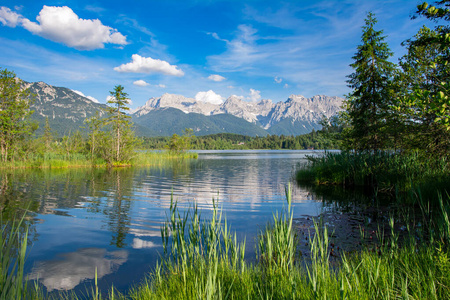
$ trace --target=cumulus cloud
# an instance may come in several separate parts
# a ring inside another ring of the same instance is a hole
[[[280,83],[282,82],[282,78],[280,78],[276,76],[274,79],[275,82],[279,84]]]
[[[119,67],[115,67],[114,70],[118,72],[141,73],[160,73],[168,75],[177,76],[184,76],[184,72],[176,67],[178,66],[170,65],[168,62],[157,59],[154,59],[150,57],[142,57],[137,54],[132,54],[132,62],[125,64],[120,65]]]
[[[144,87],[145,86],[149,86],[150,84],[143,80],[136,80],[138,81],[134,81],[133,84],[135,85]]]
[[[167,87],[163,84],[157,84],[153,85],[143,80],[136,80],[138,81],[134,81],[133,84],[137,86],[141,86],[143,87],[148,86],[152,86],[161,88],[165,88]]]
[[[79,95],[88,99],[92,101],[92,102],[99,103],[99,101],[95,98],[91,96],[87,96],[83,94],[85,93],[80,92],[82,91],[72,90],[74,92]]]
[[[59,7],[53,6],[44,6],[36,18],[37,22],[33,22],[6,7],[1,7],[0,14],[0,21],[4,26],[14,27],[19,25],[32,33],[53,41],[61,43],[79,50],[91,50],[101,48],[107,43],[119,45],[127,45],[126,37],[115,29],[108,26],[103,25],[100,20],[84,19],[79,18],[77,14],[74,13],[72,9],[66,6]]]
[[[250,89],[250,94],[248,98],[250,100],[254,102],[256,102],[260,100],[261,98],[260,91],[252,89]]]
[[[216,82],[220,82],[226,79],[225,77],[215,74],[214,75],[210,75],[208,78],[208,79]]]
[[[195,99],[198,101],[206,102],[219,105],[223,103],[223,99],[222,97],[211,90],[210,90],[206,92],[199,92],[195,95]]]

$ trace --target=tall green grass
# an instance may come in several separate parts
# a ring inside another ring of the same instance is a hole
[[[296,177],[297,181],[303,183],[325,184],[340,185],[347,187],[373,187],[378,189],[378,191],[389,191],[393,192],[397,189],[404,191],[420,186],[423,188],[431,184],[433,192],[440,186],[444,186],[450,180],[450,165],[446,158],[432,158],[423,156],[421,153],[417,152],[402,154],[391,152],[380,152],[374,153],[362,152],[348,152],[332,153],[328,152],[321,156],[308,158],[309,163],[296,172]]]
[[[46,153],[44,154],[39,154],[29,155],[26,160],[16,160],[3,163],[0,167],[0,169],[31,168],[53,168],[88,167],[104,167],[109,166],[105,160],[98,158],[93,161],[89,155],[78,153],[67,154],[51,153]],[[195,159],[198,157],[198,153],[188,152],[176,153],[168,151],[154,152],[137,152],[130,161],[124,162],[116,162],[112,166],[159,166],[166,165],[168,161],[179,161],[187,159]]]
[[[24,276],[24,267],[26,259],[28,236],[28,230],[22,231],[23,228],[25,215],[19,219],[15,219],[8,222],[4,222],[0,219],[1,234],[0,235],[0,265],[1,269],[0,274],[0,300],[21,299],[31,299],[39,296],[38,289],[33,289],[29,287],[25,277]]]
[[[167,162],[172,161],[178,162],[189,159],[198,159],[198,153],[192,152],[182,152],[160,151],[143,151],[137,153],[130,162],[131,165],[136,166],[163,166],[167,164]]]

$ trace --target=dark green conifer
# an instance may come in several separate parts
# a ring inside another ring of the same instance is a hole
[[[359,150],[370,150],[377,151],[385,146],[387,140],[386,133],[387,122],[392,96],[391,83],[393,75],[395,69],[395,65],[387,60],[393,55],[384,39],[383,31],[378,31],[373,28],[377,21],[373,13],[368,13],[363,27],[362,40],[362,44],[357,47],[357,52],[353,57],[354,63],[350,65],[355,71],[349,76],[348,85],[353,90],[348,96],[346,104],[349,117],[352,128],[348,132],[348,137],[352,141],[349,147]]]

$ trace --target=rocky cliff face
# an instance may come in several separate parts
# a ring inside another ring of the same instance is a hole
[[[259,125],[265,129],[268,129],[274,125],[286,119],[290,119],[293,122],[298,121],[317,124],[323,116],[330,117],[340,111],[343,99],[339,97],[333,97],[318,95],[311,98],[306,98],[300,95],[292,95],[284,102],[273,103],[271,100],[262,100],[258,102],[246,102],[236,96],[229,97],[224,103],[220,105],[197,101],[194,99],[178,95],[165,94],[159,98],[152,98],[148,100],[146,104],[134,111],[134,115],[139,117],[159,108],[170,107],[179,109],[186,113],[199,113],[204,115],[229,114]]]
[[[39,131],[41,131],[46,117],[48,116],[50,127],[60,135],[68,134],[77,130],[82,126],[85,119],[92,116],[98,110],[102,116],[105,113],[103,109],[106,105],[97,103],[86,97],[82,96],[70,89],[62,87],[55,87],[42,82],[35,82],[33,83],[23,82],[23,88],[28,88],[34,100],[30,108],[33,112],[32,119],[36,120],[40,125]]]
[[[211,115],[219,106],[214,104],[203,102],[197,101],[192,98],[188,98],[180,95],[168,94],[167,93],[158,98],[151,98],[147,101],[145,105],[140,107],[132,113],[139,117],[147,114],[151,111],[161,108],[165,108],[169,107],[178,109],[186,113],[197,113],[205,115]]]

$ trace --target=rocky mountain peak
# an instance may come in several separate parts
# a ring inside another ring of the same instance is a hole
[[[330,117],[339,111],[342,104],[343,99],[338,97],[331,97],[320,95],[315,96],[311,98],[307,98],[301,95],[292,95],[284,102],[273,103],[270,99],[264,99],[258,102],[247,102],[235,95],[230,96],[225,102],[219,105],[201,101],[179,95],[165,94],[158,98],[150,98],[144,106],[138,108],[134,113],[138,117],[142,116],[153,110],[169,107],[175,108],[187,113],[199,113],[205,115],[229,114],[243,119],[249,122],[257,124],[266,129],[286,119],[290,119],[294,121],[308,122],[316,125],[311,125],[312,127],[316,126],[324,115]]]

